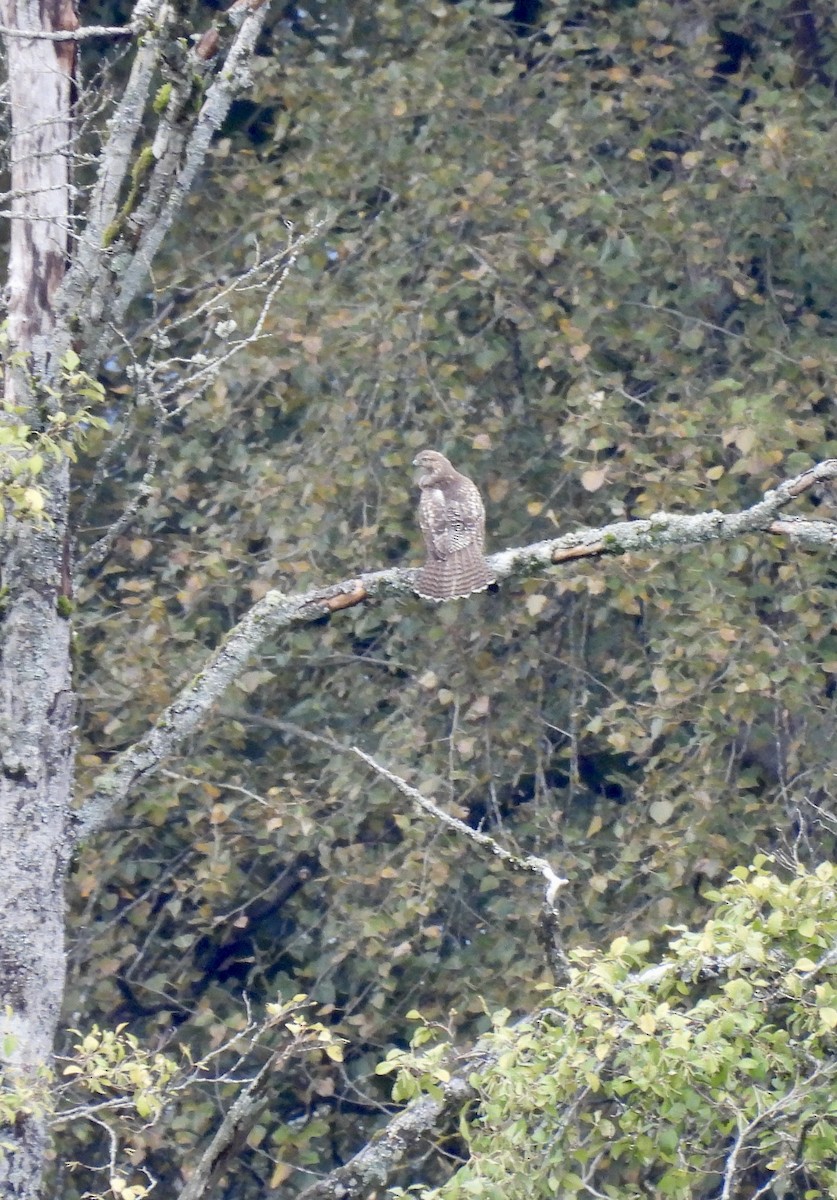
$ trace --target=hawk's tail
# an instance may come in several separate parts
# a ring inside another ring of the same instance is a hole
[[[452,553],[443,560],[429,560],[419,573],[415,589],[422,598],[437,601],[464,597],[484,590],[496,580],[481,552],[476,546],[469,546]]]

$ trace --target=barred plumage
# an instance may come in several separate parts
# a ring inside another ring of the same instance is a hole
[[[418,577],[416,591],[423,598],[440,601],[466,596],[486,589],[495,580],[483,555],[485,523],[484,507],[479,491],[472,481],[455,470],[449,461],[438,452],[426,450],[419,453],[414,460],[414,465],[421,467],[423,472],[418,481],[421,491],[418,515],[427,550],[427,560]]]

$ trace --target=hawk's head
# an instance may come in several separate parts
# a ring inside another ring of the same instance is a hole
[[[426,449],[419,452],[413,460],[413,465],[428,469],[436,469],[443,466],[451,466],[449,460],[442,454],[433,450]]]
[[[448,459],[440,453],[429,449],[419,451],[413,461],[413,465],[422,469],[417,481],[421,487],[431,487],[439,480],[447,476],[455,477],[455,471]]]

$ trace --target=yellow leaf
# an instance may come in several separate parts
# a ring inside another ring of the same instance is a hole
[[[794,963],[794,970],[801,972],[808,972],[815,969],[816,963],[806,957],[802,957]]]
[[[586,833],[586,837],[589,838],[593,836],[601,830],[603,823],[601,816],[597,814],[593,816],[590,822]]]
[[[657,1024],[655,1017],[649,1013],[639,1017],[637,1024],[642,1031],[648,1035],[652,1035],[656,1032]]]
[[[720,479],[725,473],[725,468],[720,464],[706,470],[706,478],[713,481]]]
[[[294,1169],[291,1165],[281,1161],[276,1163],[270,1178],[268,1186],[271,1190],[277,1189],[287,1179]]]
[[[130,544],[130,549],[135,560],[140,561],[146,558],[154,547],[150,540],[142,538],[134,538]]]
[[[756,432],[751,428],[746,428],[738,431],[734,439],[735,446],[743,453],[749,453],[754,448],[757,438]]]
[[[669,820],[674,810],[674,806],[672,802],[665,800],[660,800],[651,804],[649,808],[649,815],[654,822],[661,825]]]
[[[537,616],[542,612],[547,603],[548,599],[546,595],[542,594],[533,594],[526,597],[526,609],[530,616]]]
[[[247,1145],[255,1149],[263,1141],[267,1131],[263,1125],[255,1125],[249,1132],[246,1139]]]
[[[45,505],[45,500],[43,495],[39,489],[32,487],[26,487],[23,492],[23,497],[25,504],[33,513],[38,514],[43,512]]]
[[[663,668],[658,667],[651,670],[651,683],[655,690],[659,693],[668,691],[670,687],[670,680],[668,674]]]
[[[490,698],[488,694],[484,694],[477,697],[467,711],[465,716],[469,719],[474,719],[486,715],[490,709]]]
[[[592,493],[600,489],[606,481],[607,475],[607,466],[600,468],[587,470],[581,476],[581,483],[583,488],[588,492]]]
[[[830,1007],[826,1007],[819,1010],[820,1021],[829,1029],[834,1029],[837,1025],[837,1009]]]

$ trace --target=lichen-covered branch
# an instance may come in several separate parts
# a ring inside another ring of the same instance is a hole
[[[204,162],[211,140],[226,116],[233,99],[248,81],[248,64],[268,10],[265,0],[237,0],[226,14],[235,31],[225,58],[207,52],[205,38],[188,53],[172,41],[173,6],[165,0],[144,0],[136,9],[130,26],[142,34],[125,91],[110,120],[84,228],[61,296],[64,318],[80,326],[83,339],[94,346],[101,339],[103,318],[116,325],[144,286],[155,257]],[[143,121],[151,109],[160,115],[154,140],[137,153],[134,147]],[[167,50],[171,50],[162,87],[152,96],[151,83]],[[214,76],[194,114],[189,111],[195,88],[200,93],[206,75]],[[179,56],[182,67],[171,65]]]
[[[399,1113],[345,1164],[310,1186],[301,1193],[299,1200],[345,1200],[377,1194],[407,1161],[415,1148],[425,1141],[434,1139],[442,1131],[453,1127],[463,1107],[477,1099],[478,1092],[469,1081],[470,1073],[487,1068],[495,1055],[479,1046],[467,1058],[467,1067],[440,1086],[441,1096],[437,1098],[426,1095],[414,1101]]]
[[[379,775],[391,783],[404,795],[420,808],[449,829],[489,850],[513,871],[541,875],[545,882],[545,900],[548,905],[552,906],[558,890],[567,885],[567,880],[558,876],[547,861],[534,855],[516,855],[501,846],[495,838],[481,830],[473,828],[447,812],[412,786],[404,779],[379,763],[371,756],[357,747],[347,748]]]
[[[230,1106],[183,1188],[178,1192],[178,1200],[200,1200],[211,1193],[214,1185],[241,1150],[259,1115],[269,1101],[271,1082],[286,1064],[301,1051],[296,1041],[281,1050],[274,1052],[250,1082],[242,1090]]]
[[[0,25],[0,36],[7,38],[22,38],[55,42],[78,42],[99,39],[112,39],[129,38],[135,35],[135,30],[132,25],[124,26],[87,26],[74,30],[45,31],[41,30],[35,32],[5,25]]]
[[[62,307],[77,319],[99,320],[103,306],[102,294],[108,277],[104,240],[105,231],[116,218],[119,196],[128,174],[133,148],[148,101],[151,80],[158,63],[171,14],[166,0],[155,0],[151,6],[147,0],[141,16],[148,26],[134,58],[129,78],[121,99],[108,123],[108,133],[100,159],[95,183],[89,201],[85,228],[76,246],[72,264],[62,290]],[[134,23],[139,19],[135,10]]]
[[[156,198],[154,209],[144,212],[140,239],[131,261],[120,274],[111,312],[112,319],[118,322],[142,287],[154,258],[205,160],[212,138],[223,122],[235,97],[248,81],[248,65],[269,7],[261,0],[238,0],[234,7],[236,16],[244,14],[225,59],[216,66],[214,77],[187,138],[182,141],[170,131],[173,140],[171,153],[167,148],[158,151],[165,160],[158,180],[159,188],[152,187]],[[175,154],[178,166],[174,170]]]
[[[98,779],[79,816],[77,833],[81,838],[104,826],[135,784],[150,774],[206,721],[208,713],[269,637],[294,624],[310,622],[362,603],[380,594],[410,593],[417,571],[404,567],[373,572],[294,595],[272,591],[259,601],[228,634],[193,681],[188,684],[142,739],[116,757]],[[837,523],[830,521],[777,522],[778,513],[791,501],[818,483],[837,478],[837,460],[828,460],[783,483],[750,508],[729,515],[718,512],[690,515],[659,513],[646,520],[618,522],[598,529],[576,531],[556,538],[500,552],[487,559],[498,580],[540,573],[554,565],[577,559],[634,553],[682,550],[713,541],[731,541],[749,533],[781,534],[790,528],[794,544],[837,548]]]

